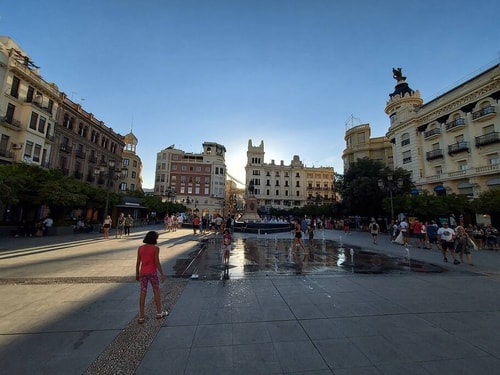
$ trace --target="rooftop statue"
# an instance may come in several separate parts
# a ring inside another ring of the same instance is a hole
[[[402,68],[393,68],[392,70],[393,74],[393,78],[397,80],[398,81],[406,80],[406,78],[402,73]]]

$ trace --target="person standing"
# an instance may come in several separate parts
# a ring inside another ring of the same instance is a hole
[[[433,245],[435,244],[439,251],[438,237],[437,230],[438,232],[438,227],[435,221],[433,220],[432,219],[431,224],[427,225],[426,224],[426,229],[428,241],[428,245],[427,248],[431,250],[433,249]]]
[[[195,214],[192,222],[193,226],[193,233],[196,234],[197,234],[197,229],[199,229],[200,223],[200,218]]]
[[[229,265],[230,252],[231,248],[232,237],[231,236],[230,231],[228,228],[224,229],[223,240],[223,253],[224,265],[227,266]]]
[[[465,254],[469,265],[473,266],[471,251],[472,247],[476,250],[478,249],[476,245],[470,237],[462,226],[458,226],[455,230],[456,232],[455,251],[459,254],[461,263],[463,263],[463,254]]]
[[[50,228],[52,228],[53,224],[53,219],[49,216],[48,216],[42,221],[43,227],[43,235],[46,236],[49,234]]]
[[[417,247],[420,248],[424,246],[422,239],[422,224],[419,220],[418,218],[414,220],[411,226]]]
[[[161,276],[161,280],[162,284],[166,280],[159,258],[159,253],[160,249],[157,245],[158,233],[154,231],[150,231],[146,235],[143,241],[144,245],[142,245],[138,248],[136,264],[136,280],[140,282],[139,315],[138,323],[142,325],[145,321],[145,303],[148,285],[150,283],[152,287],[154,295],[154,300],[156,307],[156,319],[162,319],[168,315],[168,311],[163,311],[161,301],[158,273],[159,272]]]
[[[310,246],[314,246],[314,227],[312,225],[308,225],[307,228],[308,238],[309,244]]]
[[[442,227],[439,228],[437,232],[438,236],[438,240],[441,246],[443,257],[444,262],[448,262],[447,255],[447,251],[449,251],[453,259],[453,263],[457,266],[461,262],[456,259],[455,246],[455,239],[456,235],[454,229],[450,228],[448,222],[444,222]]]
[[[400,222],[399,227],[401,234],[402,232],[403,242],[403,246],[409,246],[409,242],[408,244],[409,238],[409,225],[408,220],[409,219],[405,218]]]
[[[103,233],[104,239],[108,239],[109,237],[109,232],[112,224],[112,220],[110,216],[111,215],[107,215],[104,220],[103,223]]]
[[[124,224],[124,235],[129,236],[130,236],[130,234],[131,226],[133,225],[133,221],[134,221],[130,214],[129,214],[125,217]]]
[[[125,219],[124,213],[121,213],[117,221],[117,237],[122,238],[123,233],[124,229]]]
[[[378,224],[375,220],[376,219],[372,219],[371,223],[369,224],[369,228],[373,241],[374,244],[377,244],[378,238],[378,236],[380,228]]]
[[[299,244],[303,250],[305,254],[307,254],[307,250],[303,242],[302,237],[302,233],[301,226],[298,220],[294,218],[293,225],[293,231],[294,235],[293,242],[292,246],[294,251],[296,249],[296,245]]]

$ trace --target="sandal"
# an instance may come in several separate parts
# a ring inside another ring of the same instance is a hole
[[[156,319],[161,319],[167,317],[168,313],[167,311],[162,311],[164,312],[158,313],[156,315]]]
[[[145,320],[145,318],[139,318],[138,320],[138,324],[144,324]]]

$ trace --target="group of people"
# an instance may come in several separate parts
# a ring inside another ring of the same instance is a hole
[[[391,242],[398,243],[404,246],[410,246],[410,239],[412,236],[415,240],[415,245],[419,248],[428,249],[432,250],[434,246],[442,252],[444,262],[448,262],[448,252],[452,258],[455,265],[464,263],[464,254],[469,265],[473,265],[471,250],[482,248],[482,244],[478,245],[475,241],[473,226],[465,228],[460,224],[453,229],[447,221],[443,222],[440,228],[434,220],[422,223],[417,218],[410,223],[406,217],[401,222],[392,224]]]
[[[116,232],[117,237],[122,238],[122,236],[130,236],[130,230],[133,224],[134,220],[129,213],[126,217],[124,213],[121,213],[117,220],[117,234]],[[103,221],[102,227],[104,239],[108,239],[110,231],[113,225],[113,221],[110,215],[107,215]]]
[[[182,227],[183,221],[183,217],[180,215],[175,214],[169,215],[171,214],[166,214],[163,219],[164,229],[165,232],[171,232],[169,231],[176,232],[178,228]]]

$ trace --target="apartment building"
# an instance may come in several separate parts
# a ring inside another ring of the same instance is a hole
[[[369,124],[360,124],[355,126],[351,126],[345,133],[344,140],[345,138],[346,147],[343,152],[342,156],[344,172],[348,170],[350,164],[355,162],[359,159],[366,158],[379,161],[384,165],[391,169],[394,169],[392,144],[389,139],[385,136],[371,138],[371,129]]]
[[[213,142],[204,142],[202,153],[190,153],[177,149],[172,145],[157,153],[155,178],[154,195],[161,196],[164,201],[172,201],[183,203],[189,211],[199,211],[203,216],[207,213],[211,215],[221,213],[224,207],[225,193],[226,170],[225,157],[226,149],[223,145]]]
[[[335,202],[334,181],[334,172],[333,167],[308,167],[303,164],[298,155],[294,155],[290,163],[286,166],[282,160],[278,165],[273,159],[269,164],[264,161],[265,154],[263,141],[257,146],[253,146],[252,140],[248,141],[246,172],[246,187],[252,182],[254,189],[253,193],[257,201],[257,205],[261,211],[266,211],[270,208],[281,209],[289,209],[293,207],[302,207],[308,204],[326,204]]]
[[[1,86],[0,105],[0,163],[29,163],[49,168],[52,151],[54,144],[54,138],[57,113],[62,102],[60,93],[56,84],[45,81],[40,74],[39,69],[28,55],[9,37],[0,36],[0,82]]]
[[[64,93],[60,92],[56,84],[45,81],[40,73],[40,69],[25,52],[10,37],[0,36],[0,80],[2,96],[0,94],[0,163],[28,163],[51,169],[60,169],[64,175],[101,186],[106,186],[111,164],[120,167],[124,145],[123,136],[116,133],[83,109],[81,105],[70,100]],[[108,185],[117,191],[118,185],[113,178]]]
[[[416,188],[420,191],[433,191],[438,194],[455,193],[475,197],[482,192],[494,186],[500,186],[500,117],[498,113],[498,105],[500,97],[500,65],[494,65],[427,103],[423,102],[419,91],[410,88],[400,69],[393,69],[393,77],[397,81],[394,92],[390,94],[385,110],[390,119],[390,126],[386,135],[393,144],[394,167],[402,167],[410,172]]]
[[[51,156],[51,168],[61,170],[63,174],[102,187],[108,187],[113,191],[118,191],[122,176],[122,156],[125,144],[123,136],[115,132],[101,121],[95,118],[93,114],[85,111],[79,103],[75,103],[62,92],[61,96],[62,100],[56,123],[54,135],[54,147]]]

